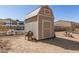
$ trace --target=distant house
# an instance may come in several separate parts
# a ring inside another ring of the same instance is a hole
[[[54,37],[55,32],[54,31],[54,17],[52,11],[52,9],[50,7],[46,6],[40,6],[40,7],[36,9],[27,15],[26,15],[25,19],[24,23],[25,21],[25,32],[32,31],[34,35],[34,36],[37,40],[44,39],[52,37]]]
[[[10,32],[11,30],[16,32],[20,31],[18,32],[24,31],[24,22],[22,21],[17,20],[19,21],[15,20],[12,19],[8,18],[6,18],[8,19],[0,19],[0,32]]]
[[[24,32],[24,21],[22,21],[16,20],[17,24],[16,30],[15,30],[17,34],[23,34]]]
[[[24,30],[24,21],[18,21],[20,20],[17,21],[16,19],[17,25],[16,31],[17,30]]]
[[[8,31],[10,29],[15,29],[17,24],[17,22],[16,21],[9,18],[5,19],[0,19],[0,31]]]

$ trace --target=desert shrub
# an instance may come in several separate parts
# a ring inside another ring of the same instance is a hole
[[[2,53],[6,53],[11,49],[10,45],[11,47],[10,42],[10,40],[0,40],[0,52]]]

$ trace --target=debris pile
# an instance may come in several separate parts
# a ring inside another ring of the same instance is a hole
[[[0,52],[3,53],[7,53],[11,48],[10,47],[10,43],[9,45],[10,41],[11,40],[0,40]]]

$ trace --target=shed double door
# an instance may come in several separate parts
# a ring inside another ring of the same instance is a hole
[[[51,22],[47,20],[42,20],[42,39],[49,38],[51,35]]]

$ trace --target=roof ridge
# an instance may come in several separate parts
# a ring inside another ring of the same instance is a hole
[[[42,6],[40,6],[36,8],[26,14],[27,15],[31,13],[37,9],[41,7]]]
[[[25,19],[27,19],[38,14],[41,8],[41,6],[39,6],[39,7],[33,10],[26,15]]]

